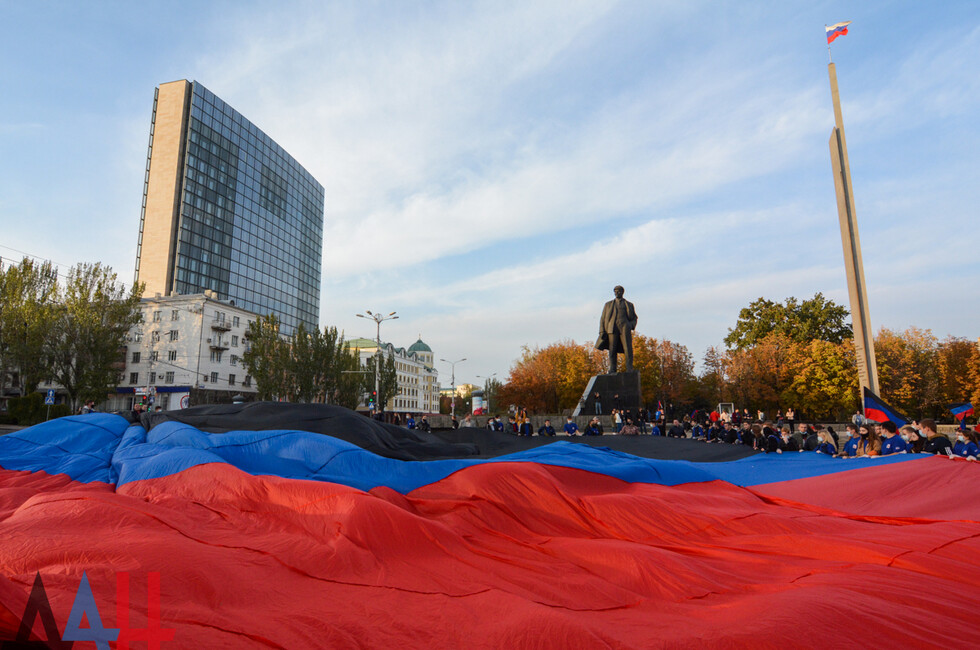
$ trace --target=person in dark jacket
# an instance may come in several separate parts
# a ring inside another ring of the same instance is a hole
[[[919,424],[922,434],[926,437],[926,441],[923,447],[923,452],[935,454],[952,455],[952,445],[947,436],[937,433],[935,420],[929,419],[924,419]]]
[[[800,447],[796,439],[792,436],[790,432],[786,430],[787,428],[781,431],[780,441],[777,449],[777,453],[790,452],[797,452],[801,451]]]
[[[549,436],[553,437],[556,436],[556,431],[552,425],[550,420],[545,420],[544,425],[538,429],[538,436]]]
[[[678,420],[674,419],[672,424],[667,433],[668,437],[681,438],[686,438],[686,433]]]
[[[423,415],[417,425],[418,430],[426,432],[431,432],[431,426],[427,419],[427,416]]]
[[[604,431],[601,423],[598,417],[594,417],[587,425],[584,434],[590,436],[600,436],[604,434]]]
[[[781,440],[780,436],[776,430],[768,426],[765,426],[762,431],[763,437],[765,441],[765,452],[770,453],[779,452]]]

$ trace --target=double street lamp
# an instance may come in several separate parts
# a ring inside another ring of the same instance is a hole
[[[455,399],[456,395],[455,380],[455,365],[467,360],[464,358],[459,360],[453,361],[449,361],[445,359],[440,359],[442,362],[451,364],[452,368],[452,376],[451,378],[452,388],[451,415],[454,416],[455,414]]]
[[[496,377],[497,373],[493,373],[488,376],[477,376],[478,379],[485,379],[484,388],[486,403],[486,411],[488,415],[492,413],[491,406],[491,401],[490,397],[491,393],[490,388],[490,381]]]
[[[359,317],[374,320],[377,326],[377,332],[376,337],[377,349],[375,363],[375,397],[377,401],[374,408],[379,411],[380,403],[380,369],[381,351],[380,328],[381,323],[387,320],[393,320],[399,318],[394,311],[385,316],[379,313],[374,313],[367,309],[365,314],[355,314]]]

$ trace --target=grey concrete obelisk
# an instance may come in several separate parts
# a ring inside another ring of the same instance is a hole
[[[832,131],[829,144],[833,170],[847,281],[848,286],[859,377],[861,387],[868,387],[874,394],[879,394],[878,378],[874,346],[860,244],[842,116],[835,65],[831,61],[829,71],[836,126]]]

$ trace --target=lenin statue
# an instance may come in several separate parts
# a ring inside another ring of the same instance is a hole
[[[614,288],[615,299],[605,303],[601,317],[599,338],[595,347],[600,350],[608,350],[609,359],[608,372],[612,374],[617,372],[617,354],[622,353],[625,357],[625,372],[633,371],[632,331],[636,328],[637,318],[633,304],[623,298],[624,289],[621,285]]]

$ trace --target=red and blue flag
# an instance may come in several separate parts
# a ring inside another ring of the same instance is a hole
[[[864,417],[869,420],[879,423],[890,421],[899,427],[909,424],[911,422],[906,417],[890,406],[868,388],[864,387],[863,391]]]
[[[950,406],[950,410],[955,418],[962,422],[965,418],[974,414],[974,406],[970,403],[957,403]]]
[[[0,641],[89,640],[82,647],[234,648],[475,647],[501,648],[790,646],[973,647],[980,601],[980,505],[972,495],[980,477],[980,464],[912,454],[847,462],[816,453],[752,455],[720,463],[656,459],[563,440],[492,458],[394,459],[330,435],[292,430],[208,432],[174,420],[147,428],[111,414],[66,417],[0,438]],[[645,437],[653,444],[715,450],[719,445]]]

